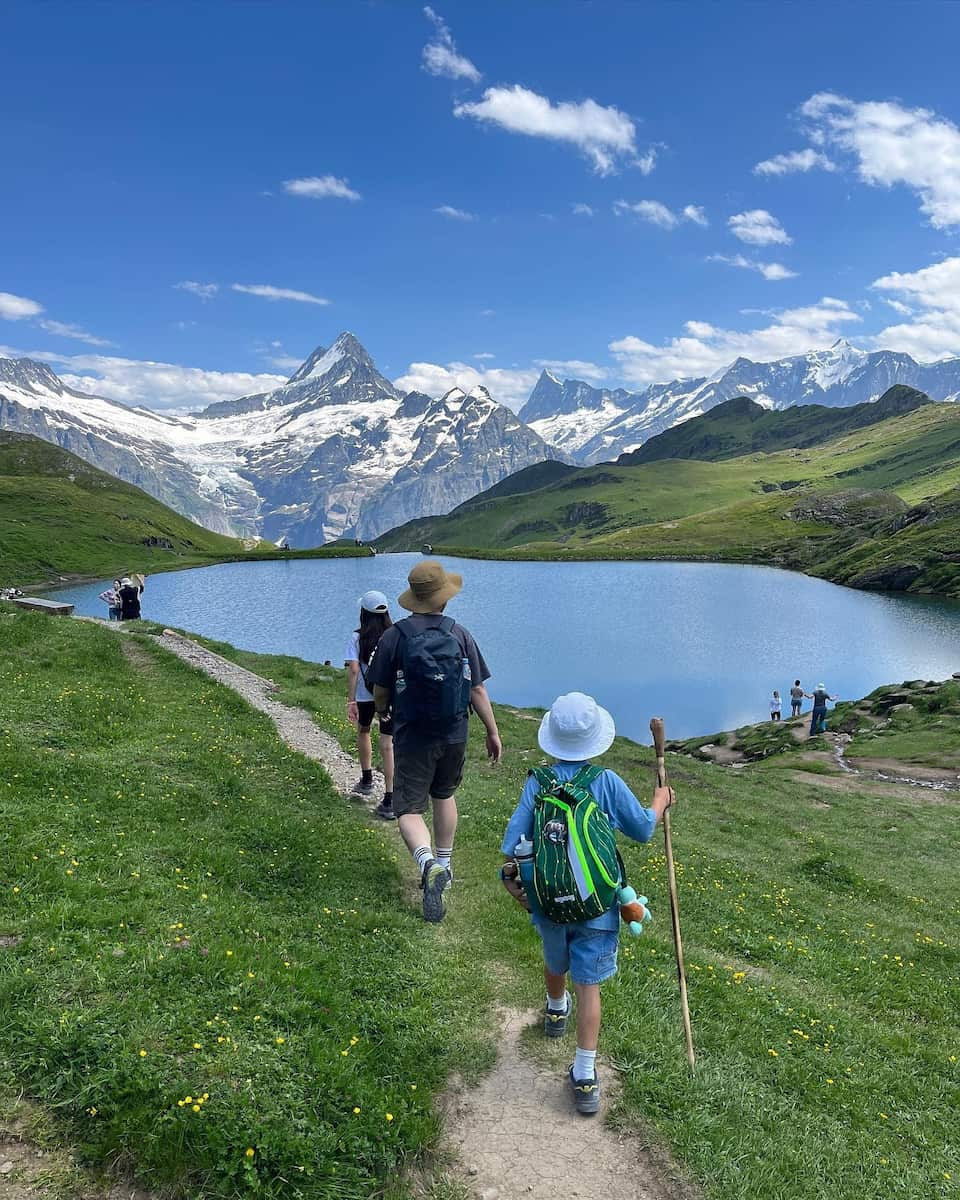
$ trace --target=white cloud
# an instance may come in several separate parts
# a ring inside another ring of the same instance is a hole
[[[570,378],[580,379],[592,382],[600,382],[606,379],[609,373],[608,369],[588,361],[578,360],[547,360],[537,359],[536,364],[555,373],[559,372]]]
[[[537,367],[508,369],[479,367],[456,361],[444,365],[422,362],[410,363],[407,373],[394,380],[395,386],[404,391],[416,390],[432,396],[440,396],[456,385],[467,391],[478,385],[484,386],[495,400],[516,411],[524,404],[540,373]]]
[[[286,381],[284,376],[241,372],[222,372],[174,364],[92,354],[62,355],[47,352],[31,351],[29,357],[56,364],[60,376],[67,385],[77,390],[110,398],[132,406],[144,406],[160,410],[195,410],[218,401],[235,399],[242,395],[272,390]]]
[[[828,346],[836,339],[844,325],[862,320],[844,301],[825,296],[817,303],[809,306],[785,310],[773,315],[771,323],[761,328],[744,331],[724,329],[697,320],[685,323],[683,333],[657,346],[633,335],[610,343],[610,349],[620,364],[623,377],[634,386],[674,379],[711,374],[742,355],[757,361],[770,361]]]
[[[331,175],[326,175],[321,177],[305,177],[283,181],[283,188],[289,194],[313,199],[338,198],[356,201],[361,200],[361,195],[349,186],[348,181]]]
[[[799,172],[805,173],[816,168],[832,173],[838,169],[836,164],[824,154],[809,147],[801,150],[779,154],[771,158],[757,163],[753,169],[755,174],[767,176],[779,176]]]
[[[183,290],[196,296],[205,301],[216,295],[219,289],[219,284],[215,283],[201,283],[197,281],[188,280],[182,281],[174,285],[175,289]]]
[[[449,219],[465,222],[470,222],[477,219],[476,215],[470,212],[445,204],[434,208],[434,212]]]
[[[628,212],[647,222],[667,230],[673,230],[684,220],[703,226],[709,225],[703,207],[688,204],[679,212],[675,212],[659,201],[643,200],[636,202],[629,202],[625,200],[616,200],[613,205],[613,211],[617,216]]]
[[[44,311],[43,306],[33,300],[5,292],[0,292],[0,319],[11,320],[19,320],[36,316]]]
[[[583,203],[576,203],[572,205],[572,211],[574,215],[580,215],[589,217],[593,217],[595,213],[593,208],[587,204]]]
[[[885,328],[872,340],[878,348],[902,350],[925,362],[948,356],[960,355],[960,257],[952,257],[911,273],[894,272],[875,280],[871,286],[881,292],[892,294],[893,300],[885,294],[884,299],[901,315],[914,318],[906,322]]]
[[[296,356],[281,354],[279,355],[265,355],[265,361],[272,365],[282,369],[295,370],[303,363],[304,359]]]
[[[430,6],[426,6],[423,11],[435,28],[434,36],[422,51],[422,69],[431,75],[455,79],[464,79],[476,83],[482,78],[481,73],[469,59],[458,53],[450,30],[443,19]]]
[[[817,93],[800,108],[815,141],[851,153],[856,159],[861,179],[868,184],[880,186],[907,185],[920,196],[922,210],[935,228],[946,228],[960,224],[960,129],[951,121],[923,108],[910,109],[894,101],[857,102],[834,93]]]
[[[271,301],[287,300],[320,305],[329,305],[331,301],[306,292],[285,288],[279,288],[272,285],[256,284],[243,284],[233,283],[231,287],[233,291],[261,297]]]
[[[487,352],[478,352],[473,355],[473,358],[479,360],[492,360],[496,357],[493,353]]]
[[[76,325],[51,319],[37,319],[36,324],[46,332],[58,336],[78,340],[94,346],[108,347],[114,344],[108,340],[93,335]]]
[[[577,102],[565,101],[556,103],[520,85],[487,88],[480,101],[460,103],[454,106],[454,115],[494,124],[510,132],[562,142],[576,146],[591,162],[596,173],[603,175],[612,174],[621,164],[636,164],[646,173],[653,167],[653,158],[647,162],[637,159],[635,142],[636,130],[631,118],[613,106],[602,106],[592,99]]]
[[[796,272],[777,262],[766,263],[751,259],[741,254],[731,256],[720,254],[714,254],[707,257],[707,262],[719,262],[733,267],[759,272],[767,281],[778,281],[798,277]]]
[[[764,209],[755,209],[736,214],[729,218],[728,225],[735,236],[743,242],[753,245],[781,244],[790,245],[792,240],[775,217]]]

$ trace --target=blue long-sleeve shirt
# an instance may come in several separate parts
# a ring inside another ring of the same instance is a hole
[[[652,838],[656,824],[655,811],[643,807],[623,779],[612,770],[604,769],[591,786],[591,793],[598,806],[607,816],[615,830],[638,842],[646,843]],[[534,823],[534,800],[540,788],[536,778],[531,775],[527,780],[514,813],[511,817],[501,844],[501,853],[512,856],[521,837],[532,839]],[[580,923],[587,928],[614,930],[619,928],[619,912],[615,904],[602,916]],[[587,763],[561,761],[551,765],[558,778],[564,782],[569,781]]]

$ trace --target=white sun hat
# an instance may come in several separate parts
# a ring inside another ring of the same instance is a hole
[[[361,597],[359,602],[361,609],[373,613],[386,613],[388,610],[388,600],[385,594],[376,590],[371,590],[364,593]]]
[[[580,692],[573,692],[557,698],[542,720],[538,734],[539,745],[548,754],[559,760],[574,761],[588,760],[603,754],[613,743],[616,733],[614,720],[609,712],[597,704],[593,698]]]

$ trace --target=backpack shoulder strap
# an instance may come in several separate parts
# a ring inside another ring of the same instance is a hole
[[[405,639],[410,636],[410,630],[408,624],[409,618],[403,618],[394,625],[401,637]]]
[[[447,633],[451,633],[455,627],[456,623],[454,619],[448,615],[444,615],[437,627]]]
[[[594,764],[587,764],[579,770],[576,774],[570,781],[571,785],[578,786],[589,791],[593,782],[604,773],[604,768],[598,766]]]
[[[557,777],[555,771],[549,767],[537,767],[532,769],[527,773],[536,779],[542,791],[546,791],[553,787],[557,782]]]

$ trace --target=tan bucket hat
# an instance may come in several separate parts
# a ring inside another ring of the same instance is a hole
[[[398,597],[398,602],[401,607],[415,613],[429,613],[437,610],[454,596],[459,593],[462,587],[462,575],[446,572],[440,562],[433,560],[419,562],[408,574],[409,588]]]

